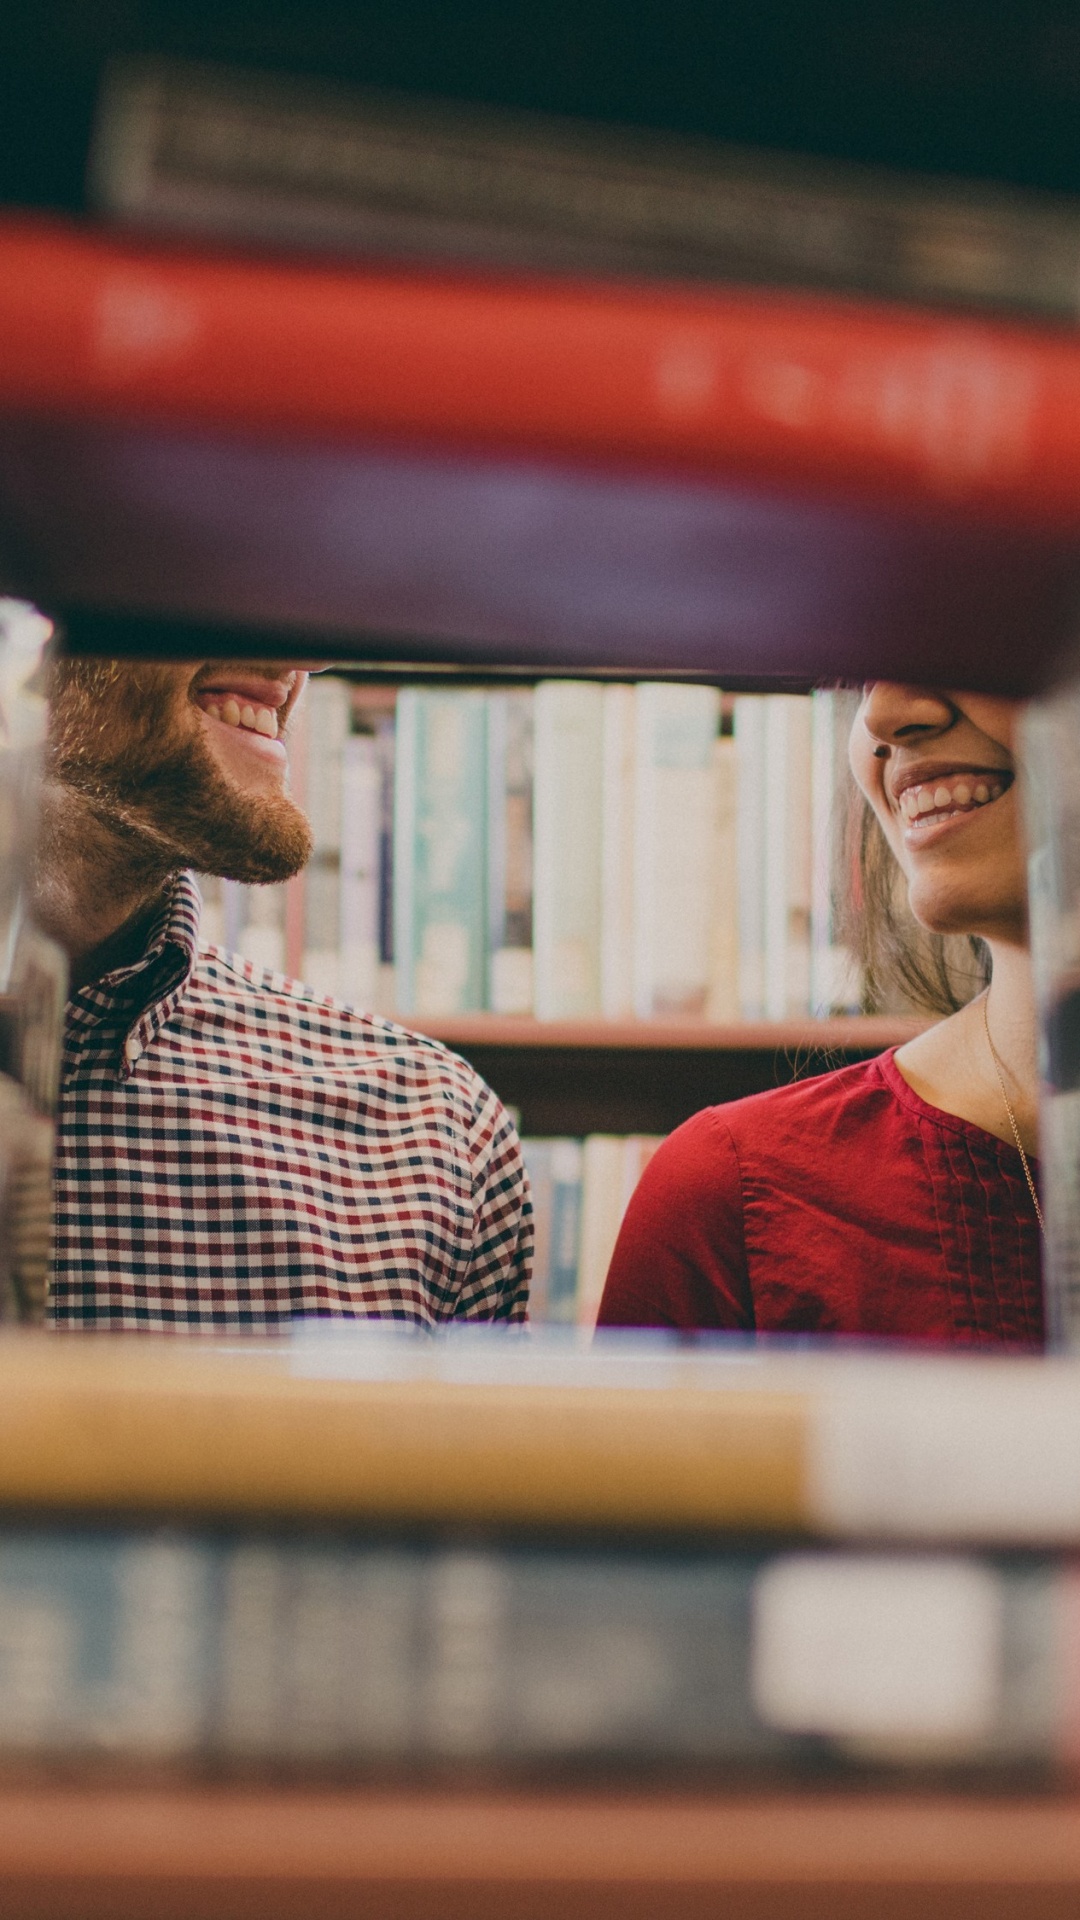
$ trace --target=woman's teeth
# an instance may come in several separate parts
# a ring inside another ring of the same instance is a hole
[[[221,701],[205,701],[203,710],[228,726],[251,730],[271,739],[277,739],[279,733],[278,716],[274,709],[262,705],[257,706],[247,703],[242,704],[231,696]]]
[[[946,778],[906,788],[899,798],[899,809],[906,820],[911,821],[963,811],[973,811],[999,798],[1009,782],[986,776],[968,775]]]

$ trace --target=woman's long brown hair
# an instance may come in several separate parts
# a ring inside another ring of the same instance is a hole
[[[875,813],[852,779],[846,819],[838,840],[839,868],[834,880],[839,935],[861,965],[865,1012],[927,1012],[945,1016],[957,1011],[990,982],[990,957],[984,942],[975,936],[934,934],[919,926],[908,904],[906,882]]]

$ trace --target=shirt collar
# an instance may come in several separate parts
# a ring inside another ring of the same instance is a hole
[[[202,899],[190,873],[178,874],[165,890],[159,909],[149,927],[143,951],[138,959],[101,976],[72,994],[70,1012],[77,1025],[96,1025],[111,1016],[120,1022],[124,1036],[122,1077],[130,1070],[178,1005],[196,964]]]

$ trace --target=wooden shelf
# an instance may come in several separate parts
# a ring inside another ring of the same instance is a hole
[[[462,1053],[518,1115],[525,1134],[578,1136],[593,1132],[664,1134],[704,1107],[768,1089],[905,1041],[926,1023],[868,1016],[712,1025],[703,1021],[539,1021],[531,1018],[470,1014],[404,1021]]]
[[[585,1049],[673,1049],[715,1051],[837,1051],[873,1053],[904,1042],[925,1029],[927,1021],[881,1016],[847,1016],[824,1019],[746,1022],[719,1025],[684,1019],[637,1021],[574,1020],[544,1021],[526,1017],[475,1013],[430,1017],[400,1015],[403,1024],[453,1046],[538,1047]]]
[[[0,1909],[7,1920],[363,1920],[647,1920],[900,1920],[1073,1920],[1080,1907],[1080,1800],[1065,1797],[817,1793],[353,1791],[230,1788],[94,1788],[65,1784],[0,1790]]]

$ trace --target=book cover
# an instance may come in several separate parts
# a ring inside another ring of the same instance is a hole
[[[570,1138],[555,1138],[551,1144],[551,1206],[550,1257],[546,1317],[554,1325],[575,1325],[577,1321],[582,1244],[584,1157],[582,1141]]]
[[[1074,1547],[1080,1544],[1080,1363],[1070,1359],[843,1354],[732,1341],[694,1348],[656,1336],[601,1333],[586,1350],[538,1328],[527,1340],[485,1326],[430,1335],[319,1320],[284,1341],[255,1342],[242,1355],[227,1343],[71,1342],[9,1331],[0,1342],[0,1504],[8,1515],[168,1516],[353,1522],[364,1527],[420,1524],[817,1535],[833,1539]]]
[[[91,198],[105,214],[146,227],[361,252],[678,278],[747,280],[866,290],[922,301],[1018,309],[1074,321],[1080,268],[1080,216],[1071,200],[981,182],[920,176],[721,144],[481,105],[423,99],[173,60],[131,58],[113,63],[100,96],[90,170]]]
[[[871,506],[910,507],[1072,535],[1080,501],[1080,342],[1066,332],[796,293],[421,274],[372,266],[235,256],[149,243],[55,219],[13,213],[0,219],[0,410],[26,419],[122,417],[127,424],[288,436],[352,445],[377,435],[442,447],[651,464]]]
[[[368,732],[347,735],[341,753],[340,950],[338,994],[346,1001],[368,1011],[374,1010],[378,996],[381,826],[381,774],[376,737]]]
[[[853,782],[848,763],[848,741],[859,700],[854,691],[821,688],[811,695],[811,807],[810,1012],[819,1017],[862,1011],[861,983],[856,959],[841,941],[837,925],[839,888],[850,886],[851,878],[839,870],[846,843],[846,812],[852,801]]]
[[[281,1768],[295,1774],[414,1767],[545,1769],[570,1765],[641,1771],[672,1764],[810,1776],[838,1769],[861,1778],[889,1769],[1033,1769],[1064,1779],[1076,1771],[1077,1567],[1049,1556],[1017,1561],[960,1553],[607,1550],[264,1533],[15,1529],[0,1530],[0,1613],[6,1628],[0,1681],[0,1756],[24,1764],[131,1761],[177,1767]]]
[[[488,1006],[496,1014],[530,1014],[533,1009],[533,693],[528,689],[487,695],[487,718],[489,763],[487,792]]]
[[[347,683],[335,675],[321,674],[310,677],[303,697],[305,742],[303,757],[304,790],[297,795],[308,817],[313,839],[313,852],[303,875],[303,946],[300,977],[319,994],[337,995],[341,988],[341,903],[342,767],[344,748],[350,729],[350,693]]]
[[[601,834],[601,1012],[606,1019],[628,1019],[634,1016],[635,785],[636,693],[634,686],[615,683],[603,687]]]
[[[738,746],[732,731],[717,736],[713,744],[712,781],[713,822],[712,827],[712,867],[709,877],[710,920],[708,958],[708,983],[705,1011],[709,1021],[719,1024],[737,1024],[742,1013],[739,854],[738,782],[739,778]]]
[[[766,719],[769,695],[740,695],[734,701],[734,736],[736,756],[736,834],[739,952],[739,997],[741,1017],[748,1021],[763,1020],[766,1011],[765,944],[766,889],[765,884],[766,840]]]
[[[597,1017],[601,1010],[601,944],[603,733],[603,688],[588,682],[549,680],[537,685],[534,704],[535,814],[534,918],[535,1012],[542,1019]]]
[[[391,1017],[396,1013],[397,999],[394,943],[394,838],[396,741],[395,694],[389,710],[379,714],[374,732],[380,780],[379,845],[379,942],[377,992],[374,1011]]]
[[[586,1328],[594,1326],[626,1203],[626,1143],[624,1137],[597,1133],[587,1136],[584,1140],[581,1245],[577,1303],[577,1323]]]
[[[484,1002],[486,911],[485,864],[486,781],[486,696],[473,691],[429,691],[410,688],[400,692],[397,707],[394,849],[395,869],[395,954],[398,1006],[402,1014],[433,1015],[482,1009]]]
[[[764,1002],[766,1017],[777,1020],[804,1015],[809,1011],[810,973],[811,840],[811,701],[804,695],[772,695],[767,698],[765,729],[764,882]]]
[[[720,722],[720,695],[714,687],[646,682],[636,687],[635,808],[634,814],[635,870],[634,1007],[639,1019],[668,1015],[703,1016],[708,996],[712,903],[716,864],[714,778],[714,750]]]

